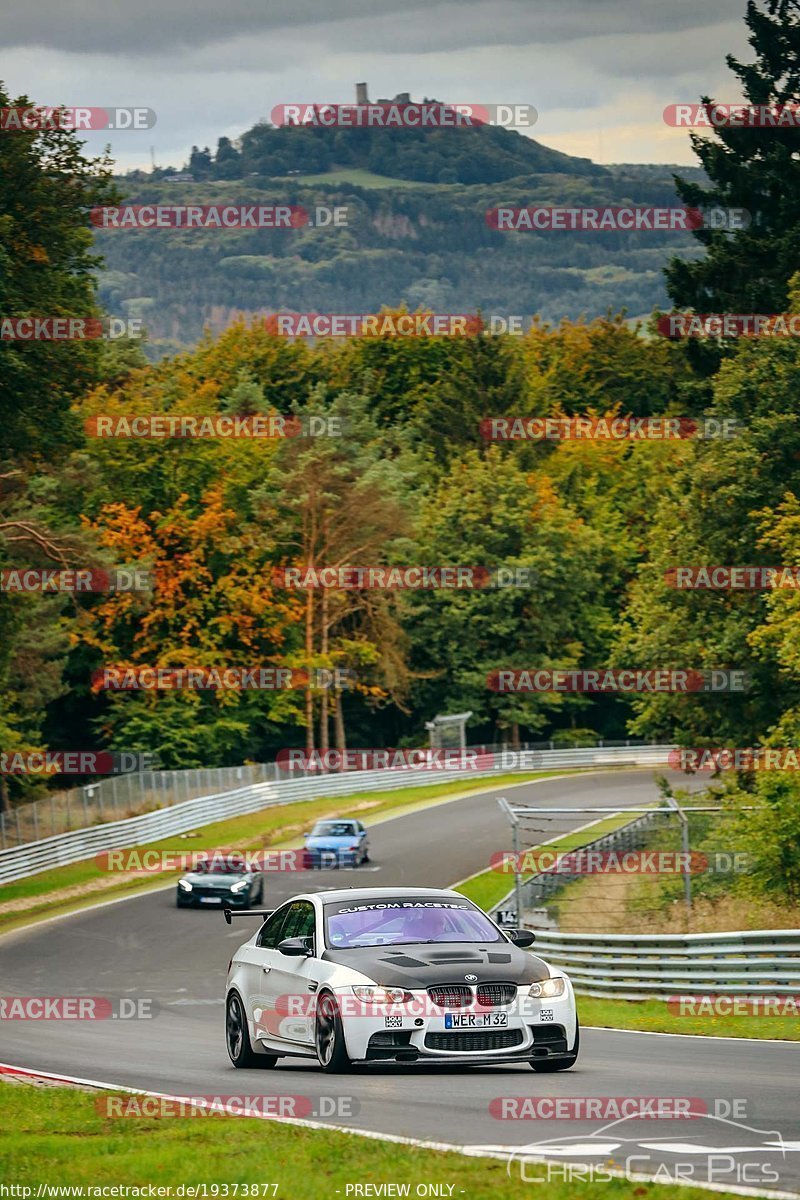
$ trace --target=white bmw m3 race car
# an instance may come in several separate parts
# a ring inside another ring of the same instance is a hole
[[[266,917],[258,931],[234,953],[229,966],[226,991],[226,1039],[229,1056],[236,1067],[272,1067],[284,1056],[316,1059],[324,1071],[343,1072],[354,1063],[409,1062],[475,1064],[528,1063],[537,1071],[559,1071],[573,1066],[579,1053],[579,1033],[574,994],[568,977],[525,950],[535,938],[528,930],[504,932],[475,905],[456,891],[413,888],[339,889],[296,897],[272,912],[225,912],[226,920],[250,916]]]

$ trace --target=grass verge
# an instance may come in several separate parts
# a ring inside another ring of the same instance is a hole
[[[407,812],[426,807],[438,801],[489,789],[493,790],[528,781],[581,773],[580,769],[503,775],[496,778],[423,785],[399,790],[356,792],[347,796],[327,797],[278,806],[201,827],[191,835],[174,836],[136,848],[142,853],[152,851],[177,853],[216,848],[251,850],[296,846],[302,843],[302,832],[318,818],[357,813],[366,823],[401,809]],[[175,878],[179,872],[130,872],[120,877],[113,876],[91,859],[41,873],[23,880],[0,886],[0,933],[43,918],[80,909],[94,903],[149,890]]]
[[[665,1000],[624,1000],[578,994],[578,1003],[581,1025],[687,1035],[687,1034],[764,1040],[771,1039],[800,1041],[800,1022],[796,1016],[682,1015],[669,1009]]]
[[[0,1154],[6,1183],[30,1188],[34,1197],[40,1184],[77,1187],[108,1185],[146,1187],[152,1183],[174,1195],[179,1185],[217,1187],[216,1196],[234,1196],[233,1184],[257,1186],[259,1199],[276,1195],[279,1200],[327,1200],[356,1194],[347,1185],[407,1184],[413,1196],[419,1184],[452,1184],[451,1196],[480,1200],[521,1200],[530,1196],[531,1184],[508,1174],[505,1161],[470,1157],[374,1140],[332,1131],[260,1122],[253,1118],[109,1118],[97,1111],[109,1093],[0,1082]],[[603,1200],[630,1200],[653,1196],[659,1200],[706,1200],[707,1194],[696,1188],[613,1180],[602,1183]],[[575,1184],[556,1181],[548,1185],[547,1200],[574,1200]],[[585,1184],[580,1194],[589,1196],[593,1185]]]

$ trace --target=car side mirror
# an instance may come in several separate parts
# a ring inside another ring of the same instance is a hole
[[[517,929],[509,932],[510,939],[514,945],[523,948],[530,946],[535,942],[535,935],[532,931],[525,929]]]
[[[282,940],[278,945],[277,949],[281,953],[287,956],[297,957],[300,956],[310,956],[311,952],[304,937],[291,937]]]

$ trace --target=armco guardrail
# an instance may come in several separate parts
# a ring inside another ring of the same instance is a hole
[[[482,778],[509,773],[509,767],[494,754],[479,755],[471,769],[429,770],[407,768],[367,771],[351,771],[327,775],[307,774],[304,778],[261,783],[194,799],[123,820],[100,824],[0,851],[0,884],[10,882],[56,867],[89,858],[104,851],[140,845],[230,817],[276,805],[312,798],[397,789],[425,784]],[[642,745],[530,751],[528,761],[515,768],[519,771],[622,765],[665,766],[671,745]]]
[[[714,933],[647,935],[607,935],[537,931],[534,951],[567,972],[577,990],[589,995],[636,999],[684,995],[800,995],[800,929]]]
[[[0,884],[14,881],[50,869],[87,859],[105,851],[136,846],[186,832],[197,827],[230,817],[253,812],[282,802],[273,784],[259,784],[221,794],[203,797],[125,820],[103,824],[16,847],[0,853]]]
[[[285,781],[289,776],[297,778],[297,772],[288,773],[277,762],[210,768],[190,768],[171,770],[144,769],[94,780],[82,786],[58,792],[52,791],[40,799],[16,805],[8,811],[0,813],[0,851],[99,824],[122,820],[205,796],[213,795],[262,783]],[[495,745],[465,748],[471,754],[511,754],[517,759],[524,754],[535,767],[541,751],[555,751],[553,742],[523,743],[513,750]],[[624,742],[599,742],[591,748],[595,752],[633,745],[629,739]],[[319,771],[312,771],[310,777],[319,778]]]

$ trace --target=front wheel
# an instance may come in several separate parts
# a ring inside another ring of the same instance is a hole
[[[277,1062],[277,1056],[271,1055],[257,1054],[253,1051],[250,1041],[246,1018],[242,1002],[237,994],[232,991],[226,1005],[226,1043],[230,1059],[236,1068],[273,1068]]]
[[[352,1065],[346,1049],[341,1015],[334,996],[326,991],[320,997],[317,1007],[315,1029],[315,1045],[318,1059],[322,1070],[331,1073],[342,1073],[348,1071]]]
[[[566,1070],[573,1067],[578,1058],[580,1043],[580,1033],[579,1026],[576,1020],[576,1035],[574,1049],[573,1053],[567,1058],[538,1060],[531,1060],[530,1064],[534,1071],[538,1073],[551,1073]]]

